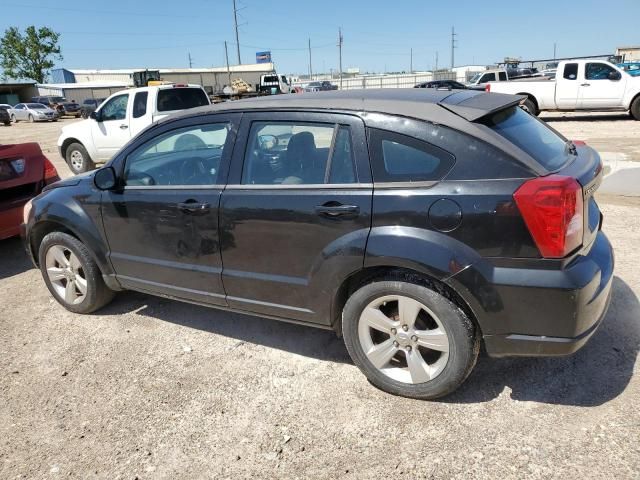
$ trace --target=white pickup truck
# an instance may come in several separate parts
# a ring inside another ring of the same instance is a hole
[[[210,104],[209,98],[201,86],[186,84],[166,84],[119,91],[108,97],[88,119],[73,123],[63,128],[57,143],[61,155],[66,161],[72,171],[76,174],[92,170],[96,163],[106,162],[123,146],[132,138],[152,123],[172,113],[186,109]]]
[[[501,93],[525,95],[527,97],[521,106],[536,116],[541,111],[555,110],[560,111],[572,111],[576,110],[591,111],[613,110],[624,111],[629,110],[634,119],[640,120],[640,77],[633,77],[622,69],[606,61],[586,60],[568,60],[559,63],[555,80],[543,78],[491,83],[487,84],[486,91]]]

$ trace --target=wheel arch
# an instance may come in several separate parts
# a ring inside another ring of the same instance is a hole
[[[520,92],[515,95],[520,95],[525,96],[531,101],[533,102],[536,108],[536,115],[540,112],[540,108],[539,103],[535,96],[534,95],[527,92]]]
[[[64,140],[60,148],[60,150],[61,154],[65,161],[66,161],[66,153],[69,146],[74,143],[78,143],[84,147],[86,150],[86,147],[84,143],[80,140],[74,137],[69,137]]]

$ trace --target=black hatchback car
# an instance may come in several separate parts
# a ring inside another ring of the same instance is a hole
[[[335,330],[344,340],[352,359],[373,384],[391,393],[418,398],[435,398],[455,390],[472,371],[482,343],[489,355],[564,355],[578,350],[595,331],[608,308],[614,260],[611,245],[601,230],[602,216],[593,196],[601,181],[602,165],[597,152],[585,145],[575,145],[518,107],[521,97],[474,91],[446,92],[431,89],[326,92],[301,96],[268,97],[197,108],[152,125],[123,148],[104,168],[51,185],[24,209],[26,245],[54,298],[70,311],[87,314],[107,304],[118,290],[131,289],[209,306]]]

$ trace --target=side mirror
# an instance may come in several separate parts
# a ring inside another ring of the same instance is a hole
[[[616,81],[620,80],[621,78],[621,73],[617,71],[611,71],[608,76],[609,80]]]
[[[96,187],[100,190],[109,190],[115,188],[117,181],[116,175],[113,167],[108,166],[97,170],[94,176],[94,183]]]
[[[90,118],[98,122],[102,121],[101,120],[100,115],[98,112],[94,111],[90,113]]]

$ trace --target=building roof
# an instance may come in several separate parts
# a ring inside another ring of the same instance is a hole
[[[194,74],[203,73],[221,73],[227,71],[227,66],[222,67],[202,68],[140,68],[118,69],[66,69],[76,75],[130,75],[137,71],[154,70],[158,70],[162,73],[190,73]],[[228,69],[232,72],[249,72],[254,71],[258,72],[275,70],[273,63],[264,63],[260,64],[252,64],[230,65]]]
[[[522,97],[471,90],[447,90],[407,88],[399,89],[364,89],[320,92],[260,97],[216,104],[186,111],[185,114],[204,113],[209,111],[230,110],[279,109],[353,110],[358,112],[387,113],[420,119],[438,123],[445,123],[453,115],[472,121],[510,105],[518,104]]]
[[[38,84],[38,87],[58,89],[80,89],[103,88],[128,88],[128,83],[120,81],[96,81],[94,82],[66,83],[50,84]]]

